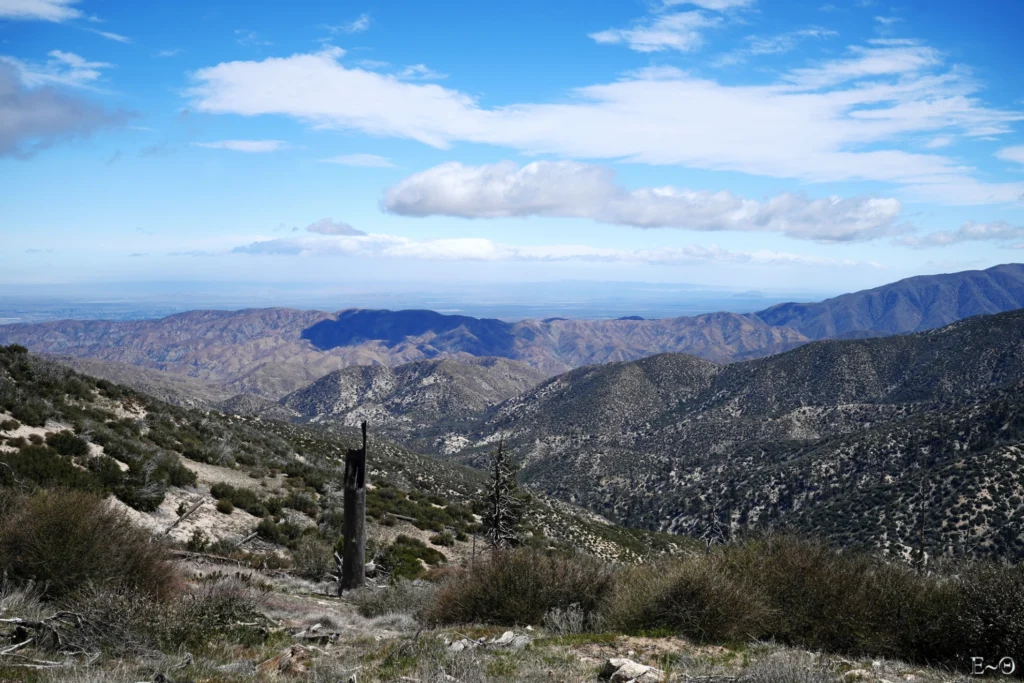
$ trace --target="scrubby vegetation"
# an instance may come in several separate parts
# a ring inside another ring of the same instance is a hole
[[[148,532],[132,524],[123,513],[113,510],[95,495],[79,491],[41,491],[29,497],[6,490],[0,503],[0,573],[17,582],[33,584],[46,598],[61,598],[73,595],[86,588],[133,592],[159,599],[165,598],[178,589],[175,572],[163,547],[152,541]]]
[[[427,610],[426,619],[441,623],[541,624],[545,615],[552,609],[562,609],[575,605],[588,614],[595,613],[612,586],[612,573],[605,563],[590,556],[572,556],[522,548],[497,552],[470,568],[456,574],[440,589],[436,603]]]
[[[711,552],[612,570],[591,558],[539,552],[528,548],[495,554],[491,560],[461,571],[439,590],[435,602],[425,610],[426,618],[441,623],[543,624],[572,610],[578,613],[577,621],[590,629],[641,635],[679,635],[698,642],[734,645],[755,640],[780,642],[797,647],[856,656],[900,658],[916,662],[947,665],[966,670],[971,657],[982,656],[993,660],[1024,651],[1024,605],[1008,596],[1024,596],[1024,567],[974,563],[946,567],[942,572],[921,575],[904,564],[888,562],[871,555],[837,551],[819,543],[784,537],[769,538],[716,548]]]

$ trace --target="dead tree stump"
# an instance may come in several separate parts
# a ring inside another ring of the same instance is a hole
[[[365,585],[365,548],[366,544],[365,525],[366,491],[365,485],[366,466],[367,424],[364,420],[361,425],[362,431],[362,449],[347,449],[345,461],[343,537],[344,543],[339,585],[339,596],[345,590],[351,590]]]

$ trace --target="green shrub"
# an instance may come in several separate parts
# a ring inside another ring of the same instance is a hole
[[[233,512],[235,508],[232,502],[228,499],[221,499],[217,501],[216,506],[217,511],[223,514],[229,515]]]
[[[59,454],[67,456],[83,456],[88,455],[89,451],[88,443],[84,440],[76,436],[70,431],[63,430],[48,434],[45,439],[47,444]]]
[[[15,581],[35,581],[47,597],[66,596],[88,585],[136,591],[162,599],[168,597],[178,585],[179,577],[163,546],[152,541],[147,532],[133,525],[123,513],[112,508],[95,495],[77,491],[43,491],[28,497],[19,497],[0,521],[0,569]]]
[[[588,615],[594,613],[610,591],[612,579],[611,570],[601,561],[593,557],[548,553],[525,547],[493,554],[489,560],[479,559],[472,568],[459,571],[440,589],[436,601],[426,610],[425,619],[439,623],[490,623],[506,625],[525,624],[540,625],[546,614],[553,609],[566,609],[574,605]]]
[[[438,534],[432,535],[429,539],[432,544],[447,547],[455,546],[455,537],[451,532],[445,531]]]
[[[955,588],[955,599],[950,603],[941,626],[945,638],[942,643],[951,660],[965,669],[970,667],[970,657],[979,656],[994,662],[1010,653],[1024,653],[1024,594],[1024,565],[1008,566],[977,562],[962,568],[952,583]]]
[[[259,536],[264,539],[273,543],[291,548],[294,548],[302,533],[302,529],[293,523],[286,521],[278,523],[271,515],[263,518],[257,526],[256,531]]]
[[[21,425],[17,420],[13,419],[7,419],[0,421],[0,431],[13,431],[18,429]]]
[[[758,591],[726,574],[719,559],[702,557],[639,566],[622,570],[616,575],[611,595],[601,613],[601,620],[606,627],[631,633],[656,632],[673,632],[701,642],[738,642],[748,639],[750,635],[762,633],[769,621],[770,609]]]
[[[312,496],[306,493],[295,491],[290,491],[283,501],[283,506],[301,512],[312,518],[316,518],[320,511],[320,506],[316,499]]]
[[[802,648],[860,656],[886,657],[953,666],[969,672],[970,657],[980,656],[997,660],[1006,653],[1024,651],[1024,605],[1005,596],[1024,596],[1024,568],[982,563],[953,567],[933,575],[917,575],[910,567],[864,554],[835,551],[820,543],[784,537],[773,537],[725,547],[704,556],[670,559],[657,564],[623,569],[615,577],[615,587],[599,615],[605,627],[631,632],[676,632],[698,640],[723,642],[766,638]]]
[[[177,455],[171,454],[167,454],[157,458],[157,466],[154,473],[154,477],[162,481],[166,481],[169,485],[178,487],[193,486],[197,483],[197,475],[193,471],[182,465]]]
[[[62,488],[84,490],[98,492],[102,490],[100,479],[92,472],[75,467],[69,458],[63,457],[48,446],[34,445],[23,446],[18,452],[0,453],[0,462],[6,466],[0,466],[0,485],[9,486],[34,484],[44,488]]]
[[[193,531],[186,545],[187,551],[203,553],[209,548],[210,544],[209,538],[203,530],[196,528]]]
[[[298,542],[295,549],[292,553],[293,563],[298,575],[311,581],[320,581],[331,572],[335,565],[332,547],[327,543],[314,535],[305,535]]]
[[[435,565],[445,562],[447,558],[441,552],[429,547],[421,541],[403,534],[399,534],[393,543],[385,549],[378,559],[379,564],[390,576],[392,581],[403,579],[415,579],[421,577],[426,571],[424,564]]]
[[[219,501],[228,501],[235,507],[242,509],[257,517],[263,517],[269,514],[279,514],[280,508],[273,512],[269,509],[267,504],[262,500],[256,492],[243,488],[237,488],[222,482],[211,485],[211,495]]]

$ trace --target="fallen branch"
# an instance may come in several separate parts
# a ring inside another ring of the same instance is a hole
[[[169,527],[165,530],[164,535],[169,534],[174,529],[183,521],[201,507],[205,501],[201,499],[194,504],[184,513]]]
[[[235,545],[235,547],[240,547],[249,541],[258,536],[258,532],[254,532],[244,538]]]
[[[30,638],[26,640],[1,651],[0,652],[0,656],[8,655],[34,642],[36,638]]]

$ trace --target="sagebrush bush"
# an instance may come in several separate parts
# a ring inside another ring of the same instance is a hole
[[[455,535],[448,531],[446,531],[432,535],[429,539],[430,543],[441,546],[446,547],[454,546],[455,542]]]
[[[86,617],[69,636],[87,651],[101,650],[115,657],[157,650],[176,652],[184,649],[195,653],[200,652],[219,642],[258,643],[266,637],[266,632],[253,625],[260,622],[261,593],[241,580],[220,578],[204,583],[197,589],[179,593],[169,600],[160,600],[134,590],[112,590],[90,586],[64,602],[65,608]]]
[[[311,581],[321,581],[331,572],[335,564],[332,546],[320,538],[314,535],[306,535],[301,538],[292,554],[294,566],[298,575]]]
[[[619,571],[615,577],[613,590],[601,613],[601,622],[604,627],[633,633],[652,632],[674,632],[702,642],[738,642],[760,633],[769,625],[772,610],[756,587],[729,575],[726,571],[721,557],[713,555],[638,566]]]
[[[614,589],[599,614],[602,627],[631,633],[671,632],[706,641],[772,640],[804,648],[860,656],[882,656],[963,668],[974,655],[997,660],[1008,652],[1024,652],[1024,609],[1019,600],[1006,597],[1024,595],[1024,568],[987,564],[969,564],[931,575],[919,575],[907,566],[865,554],[836,551],[820,543],[781,536],[772,536],[742,544],[725,546],[707,555],[663,560],[659,563],[621,569],[615,574]]]
[[[176,567],[169,559],[164,546],[152,541],[147,531],[133,525],[126,516],[95,495],[80,491],[43,491],[30,496],[17,496],[7,503],[7,510],[0,521],[0,570],[17,583],[33,581],[46,598],[66,596],[88,585],[137,591],[160,600],[169,597],[179,586],[180,580]]]
[[[1020,657],[1024,651],[1024,565],[1008,566],[986,563],[977,563],[964,566],[950,582],[953,600],[947,600],[949,608],[945,610],[941,626],[945,637],[942,641],[945,650],[953,655],[953,659],[963,666],[969,664],[971,656],[980,656],[988,660],[996,661],[1010,653]]]
[[[526,624],[540,625],[552,608],[566,609],[573,605],[587,614],[593,613],[611,588],[612,575],[609,566],[594,557],[549,553],[528,548],[493,553],[488,559],[479,558],[472,568],[459,571],[441,587],[436,600],[424,613],[428,621],[443,623],[491,623],[507,625]]]
[[[423,610],[433,603],[437,590],[435,585],[428,583],[416,585],[406,580],[399,580],[381,588],[364,588],[350,595],[359,612],[362,616],[370,618],[393,614],[408,614],[419,617]]]
[[[789,651],[785,650],[757,661],[750,665],[738,678],[739,683],[833,683],[837,680],[835,676],[818,668],[812,657],[806,653]]]
[[[438,550],[429,547],[420,540],[400,533],[391,545],[383,549],[376,560],[383,571],[389,575],[393,581],[401,579],[414,579],[422,577],[427,572],[426,565],[437,565],[446,561],[446,556]]]
[[[89,454],[89,447],[87,442],[69,431],[65,430],[61,430],[47,435],[45,439],[47,444],[61,455],[70,456],[84,456]]]

